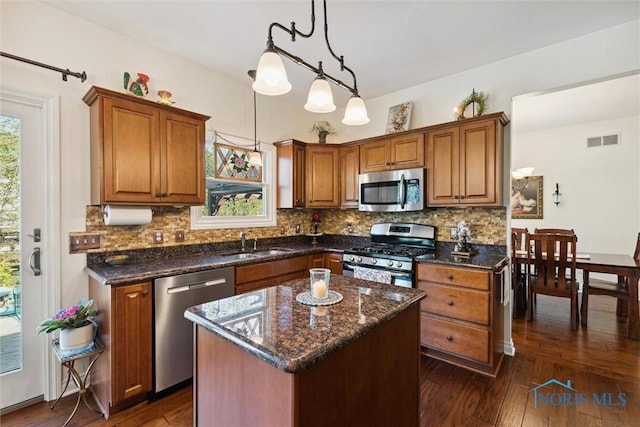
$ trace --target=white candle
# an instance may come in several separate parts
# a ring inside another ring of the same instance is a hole
[[[317,299],[323,299],[327,297],[328,290],[326,282],[321,279],[314,282],[312,288],[313,297]]]

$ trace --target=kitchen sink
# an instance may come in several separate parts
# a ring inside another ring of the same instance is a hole
[[[225,258],[231,258],[239,260],[246,259],[254,258],[257,256],[253,253],[249,252],[226,252],[228,253],[223,253],[218,255]]]
[[[225,258],[231,258],[239,260],[255,258],[263,256],[268,256],[284,254],[294,250],[287,248],[271,248],[267,249],[254,251],[241,251],[225,252],[218,255]]]

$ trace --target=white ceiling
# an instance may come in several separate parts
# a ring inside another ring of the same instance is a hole
[[[344,55],[345,64],[354,70],[361,96],[366,100],[429,81],[640,18],[640,1],[538,1],[514,0],[494,2],[479,0],[458,1],[354,0],[328,0],[327,4],[329,39],[333,50],[339,55]],[[140,1],[75,0],[71,1],[41,0],[48,4],[127,36],[144,41],[211,68],[226,76],[249,84],[248,70],[255,68],[266,43],[269,24],[277,22],[287,27],[294,20],[299,31],[308,32],[310,28],[310,0],[275,1],[271,0],[173,0]],[[293,43],[283,30],[274,29],[273,35],[275,44],[314,65],[321,59],[327,73],[352,85],[351,76],[346,72],[340,72],[336,61],[330,57],[324,43],[322,1],[316,2],[316,33],[309,39],[299,38]],[[288,95],[295,103],[303,103],[313,77],[312,73],[286,60],[285,64],[294,90]],[[346,90],[334,89],[335,105],[344,105],[349,95]]]

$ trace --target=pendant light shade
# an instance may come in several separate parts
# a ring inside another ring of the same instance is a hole
[[[370,119],[368,117],[366,107],[364,102],[360,96],[356,95],[352,95],[349,101],[345,110],[345,114],[342,123],[346,125],[363,125],[369,123]]]
[[[260,152],[258,151],[254,151],[250,153],[249,158],[249,164],[252,166],[261,166],[262,164],[262,157]]]
[[[292,86],[288,80],[285,68],[281,59],[274,49],[268,47],[261,56],[256,73],[256,78],[252,86],[255,91],[263,95],[277,96],[287,93],[291,90]]]
[[[335,111],[336,107],[333,102],[333,95],[329,83],[322,75],[318,75],[314,80],[309,90],[307,102],[303,107],[308,111],[316,113],[327,113]]]

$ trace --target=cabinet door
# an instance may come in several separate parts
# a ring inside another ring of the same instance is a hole
[[[324,145],[308,145],[306,148],[306,160],[307,164],[306,187],[307,202],[306,207],[339,207],[340,202],[339,195],[339,173],[338,148]]]
[[[496,142],[496,123],[493,119],[474,123],[460,127],[460,204],[480,204],[484,205],[499,204],[496,193],[502,191],[497,188],[497,159],[501,159],[502,154],[497,152],[498,146]]]
[[[360,145],[360,169],[361,173],[389,170],[391,166],[390,164],[389,139],[383,139],[365,143]]]
[[[358,177],[359,173],[359,146],[349,146],[339,148],[340,160],[340,169],[341,201],[340,208],[357,208],[359,199]]]
[[[306,191],[305,181],[306,171],[306,151],[304,146],[300,145],[294,145],[293,150],[293,167],[293,207],[305,207],[306,199],[305,191]]]
[[[424,133],[419,133],[410,135],[394,137],[390,139],[390,161],[392,169],[403,169],[420,167],[424,166]]]
[[[288,140],[275,143],[277,150],[277,208],[296,208],[305,206],[305,144],[294,140]]]
[[[113,331],[111,355],[113,362],[113,385],[114,405],[122,400],[145,393],[151,390],[152,373],[152,303],[151,281],[115,288],[115,303],[112,327]]]
[[[459,150],[459,134],[458,127],[450,127],[427,133],[427,153],[426,157],[428,166],[427,177],[428,188],[427,195],[428,206],[446,205],[459,204],[460,157]]]
[[[153,203],[156,199],[156,193],[160,192],[160,149],[159,126],[159,111],[128,101],[105,98],[103,108],[103,144],[102,151],[103,159],[102,194],[99,203],[123,202],[140,203]]]
[[[325,268],[325,255],[326,254],[323,253],[319,254],[312,254],[308,256],[309,264],[308,263],[309,268]]]
[[[337,253],[333,253],[327,252],[325,255],[325,263],[326,267],[330,269],[332,273],[342,275],[343,273],[343,265],[342,254]]]
[[[203,153],[204,155],[205,129],[204,122],[183,115],[173,114],[162,112],[160,118],[160,139],[162,144],[161,159],[161,193],[155,195],[162,197],[162,203],[191,204],[204,204],[204,186],[205,182]]]

